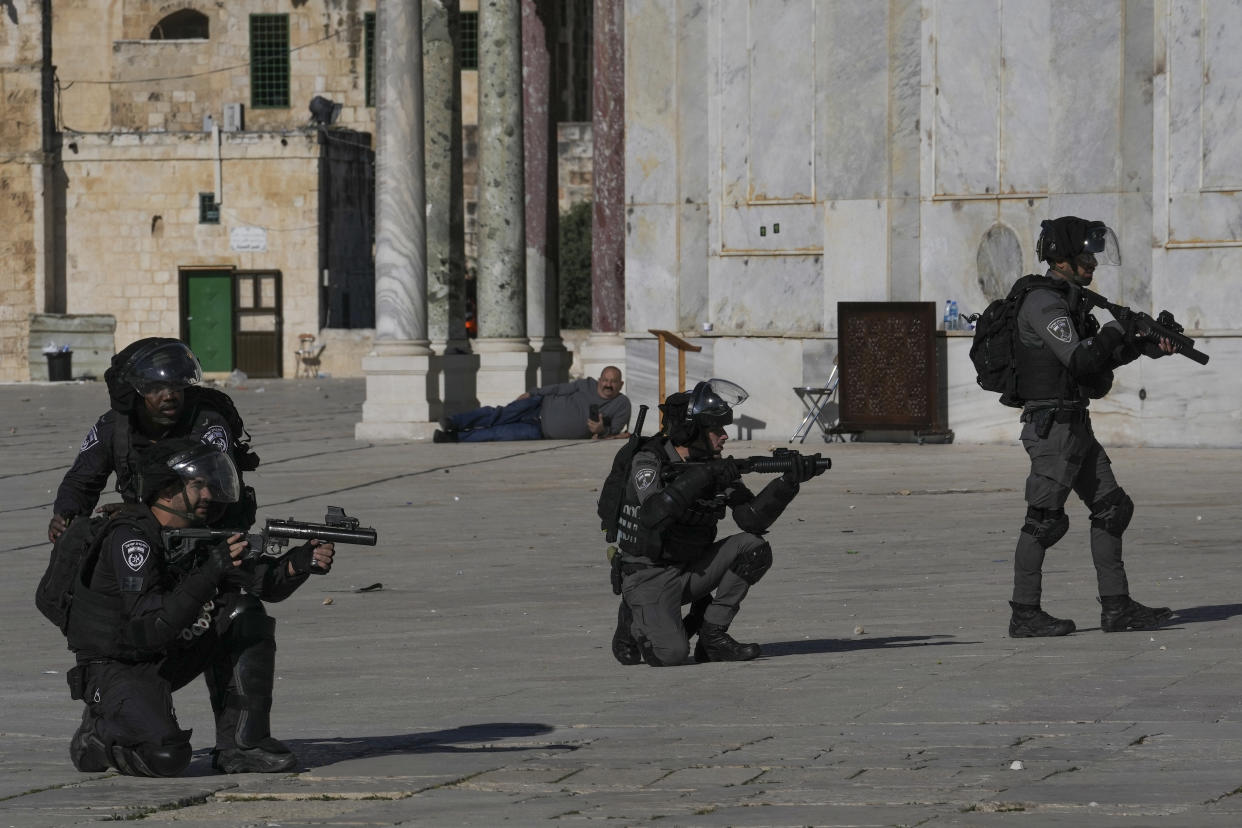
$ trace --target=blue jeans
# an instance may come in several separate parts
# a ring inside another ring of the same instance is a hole
[[[457,437],[459,442],[531,440],[543,438],[540,419],[541,397],[534,396],[514,401],[502,407],[486,406],[447,417],[450,425],[458,431]]]

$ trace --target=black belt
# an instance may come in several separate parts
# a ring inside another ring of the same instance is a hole
[[[1020,417],[1020,421],[1024,423],[1030,422],[1045,412],[1052,412],[1053,421],[1059,423],[1068,423],[1083,419],[1087,416],[1087,409],[1079,407],[1044,407],[1024,410]]]

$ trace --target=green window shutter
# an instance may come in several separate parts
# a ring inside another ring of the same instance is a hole
[[[290,96],[289,88],[290,64],[289,16],[285,14],[251,14],[250,19],[250,60],[251,106],[256,109],[271,108],[288,108]]]

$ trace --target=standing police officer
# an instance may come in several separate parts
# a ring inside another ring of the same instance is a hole
[[[313,540],[274,562],[241,561],[247,543],[239,533],[205,550],[194,550],[172,561],[162,532],[205,525],[219,508],[238,499],[240,486],[233,460],[210,445],[186,437],[168,439],[143,452],[136,470],[141,504],[129,504],[111,514],[96,558],[89,559],[75,584],[66,633],[78,664],[67,674],[72,697],[86,702],[83,720],[69,747],[74,767],[83,772],[98,772],[112,767],[125,774],[166,777],[180,774],[191,760],[190,732],[179,729],[171,694],[202,672],[213,689],[230,681],[230,693],[212,695],[213,706],[223,697],[226,707],[216,710],[217,742],[211,756],[214,768],[227,772],[267,772],[291,770],[297,757],[269,733],[270,695],[262,696],[275,661],[274,621],[256,610],[258,598],[281,601],[305,582],[313,566],[326,573],[332,566],[333,545]]]
[[[1065,535],[1070,523],[1063,507],[1072,489],[1090,510],[1090,543],[1102,609],[1101,625],[1104,632],[1155,628],[1172,617],[1169,608],[1150,608],[1131,599],[1122,559],[1122,537],[1135,509],[1132,501],[1115,479],[1109,458],[1093,433],[1088,412],[1088,400],[1101,398],[1112,388],[1113,369],[1145,355],[1155,358],[1177,350],[1168,340],[1152,340],[1148,331],[1135,329],[1132,323],[1110,322],[1101,329],[1080,289],[1091,283],[1096,264],[1121,264],[1115,235],[1104,223],[1067,216],[1044,221],[1035,252],[1050,268],[1027,293],[1017,313],[1016,361],[1017,395],[1023,404],[1021,440],[1032,462],[1026,488],[1027,515],[1016,545],[1010,637],[1064,636],[1076,630],[1073,620],[1055,618],[1041,609],[1042,564],[1047,550]]]
[[[799,484],[824,471],[815,464],[819,457],[795,457],[794,469],[773,480],[756,496],[742,483],[736,463],[720,454],[728,438],[724,429],[733,419],[732,408],[746,399],[746,392],[727,380],[713,379],[698,383],[691,393],[672,394],[661,407],[664,433],[643,445],[632,458],[619,524],[618,545],[622,560],[622,601],[612,646],[614,655],[623,665],[645,661],[652,666],[682,665],[689,653],[689,638],[697,633],[695,661],[746,661],[760,656],[760,645],[738,643],[727,631],[748,591],[772,565],[772,550],[763,535],[799,491]],[[728,507],[743,533],[717,540],[717,525]],[[695,604],[691,613],[683,622],[681,605]]]

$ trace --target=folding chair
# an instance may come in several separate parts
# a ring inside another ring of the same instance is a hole
[[[826,441],[831,442],[835,433],[830,424],[824,422],[825,409],[835,396],[839,382],[839,374],[836,356],[834,357],[832,370],[825,386],[812,386],[794,387],[793,390],[802,402],[806,412],[804,418],[789,440],[803,443],[813,425],[818,426]]]

